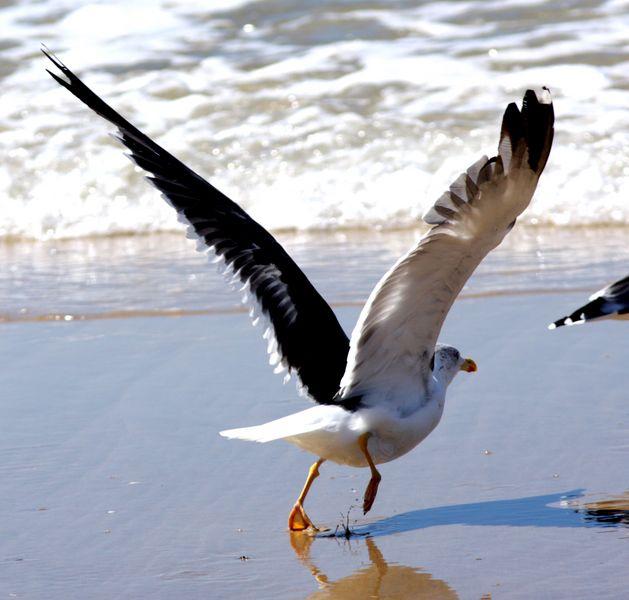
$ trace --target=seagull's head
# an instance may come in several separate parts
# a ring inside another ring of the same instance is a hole
[[[472,372],[477,371],[476,363],[470,358],[463,358],[457,349],[449,345],[438,344],[435,350],[433,368],[433,373],[438,380],[447,385],[452,381],[459,371]]]

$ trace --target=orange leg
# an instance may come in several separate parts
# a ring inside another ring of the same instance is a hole
[[[307,515],[303,507],[303,504],[313,482],[319,474],[319,466],[326,460],[320,457],[310,468],[306,482],[300,494],[289,515],[288,522],[288,528],[292,531],[303,531],[309,528],[317,532],[318,530]]]
[[[377,494],[379,484],[381,480],[381,476],[376,467],[371,457],[367,446],[370,433],[366,433],[359,437],[358,443],[361,450],[365,456],[371,471],[371,478],[365,492],[363,506],[363,514],[366,514],[372,507]]]

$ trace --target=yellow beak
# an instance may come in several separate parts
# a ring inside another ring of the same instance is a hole
[[[466,358],[462,364],[460,368],[460,370],[468,372],[476,372],[478,369],[476,363],[470,358]]]

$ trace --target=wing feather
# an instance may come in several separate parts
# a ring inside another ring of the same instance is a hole
[[[62,76],[48,71],[54,79],[90,108],[118,128],[115,136],[130,152],[129,159],[150,173],[148,180],[177,211],[179,220],[188,225],[188,237],[199,239],[198,248],[204,251],[212,250],[218,259],[255,299],[262,313],[270,320],[275,339],[269,341],[272,363],[280,363],[297,374],[304,389],[316,401],[324,404],[333,402],[346,364],[349,341],[332,310],[280,244],[239,206],[132,125],[86,86],[83,82],[54,56],[43,50],[45,54],[59,70]]]
[[[609,285],[590,296],[589,301],[585,304],[574,311],[569,315],[565,316],[549,325],[550,330],[561,326],[579,324],[592,320],[607,318],[620,318],[624,319],[629,318],[629,276],[624,278]]]
[[[504,113],[497,156],[489,159],[482,157],[461,174],[425,215],[424,220],[433,226],[423,238],[387,272],[373,290],[360,316],[351,338],[347,369],[341,383],[341,396],[347,398],[359,396],[375,389],[393,386],[401,380],[412,381],[428,375],[436,342],[447,313],[466,281],[488,252],[497,246],[512,227],[516,219],[529,204],[547,160],[552,145],[554,116],[549,92],[544,88],[539,97],[531,90],[526,91],[521,111],[512,102]]]

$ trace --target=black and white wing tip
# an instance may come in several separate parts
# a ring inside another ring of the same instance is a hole
[[[577,309],[569,315],[563,317],[548,325],[548,329],[552,330],[564,326],[570,326],[584,323],[590,321],[598,320],[606,318],[617,319],[629,319],[629,276],[624,278],[609,285],[592,295],[587,303]]]
[[[520,110],[515,102],[508,104],[503,116],[498,148],[498,155],[491,158],[482,157],[457,178],[450,187],[423,216],[423,220],[430,225],[454,224],[462,219],[468,212],[468,208],[478,197],[481,186],[500,179],[504,175],[513,175],[517,172],[530,171],[535,184],[541,175],[548,160],[554,136],[554,110],[550,90],[543,86],[539,92],[530,89],[525,92]],[[514,220],[509,228],[514,227]]]
[[[130,150],[130,159],[151,175],[147,178],[161,193],[165,200],[177,211],[179,220],[188,226],[188,237],[198,240],[198,248],[203,251],[211,250],[233,276],[233,280],[241,282],[243,290],[254,298],[260,311],[271,323],[265,332],[272,363],[296,373],[303,388],[312,399],[323,404],[334,403],[340,380],[345,368],[349,346],[349,341],[332,310],[299,268],[273,236],[254,220],[238,205],[131,124],[99,97],[45,47],[41,50],[61,74],[46,70],[55,80],[91,109],[116,127],[118,132],[114,137]]]

